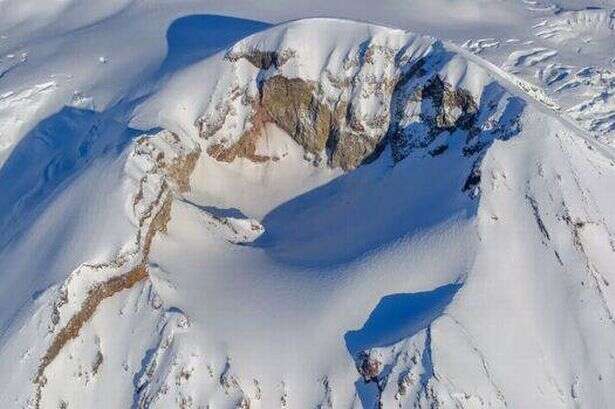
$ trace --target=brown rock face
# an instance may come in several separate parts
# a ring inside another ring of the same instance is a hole
[[[253,126],[242,135],[237,142],[230,146],[225,146],[219,142],[208,147],[208,154],[219,161],[232,162],[236,157],[245,158],[257,162],[266,162],[272,158],[256,153],[256,145],[265,125],[270,122],[283,130],[309,153],[314,155],[318,161],[322,152],[326,152],[331,166],[349,170],[356,168],[374,152],[379,141],[368,138],[362,125],[353,115],[348,102],[340,101],[334,109],[318,99],[315,84],[299,78],[287,78],[281,75],[276,75],[264,81],[261,85],[258,100],[253,102],[253,115],[250,121]]]
[[[317,154],[325,148],[334,125],[334,119],[333,114],[327,106],[317,100],[314,93],[314,85],[308,82],[298,78],[289,79],[279,74],[265,81],[261,89],[261,98],[260,105],[266,113],[269,120],[285,131],[308,152]]]
[[[247,131],[240,137],[239,141],[227,148],[222,144],[216,144],[212,145],[207,149],[207,153],[216,160],[229,163],[235,160],[237,157],[249,159],[253,162],[265,162],[271,159],[269,156],[257,154],[257,143],[263,131],[265,124],[270,121],[264,111],[257,106],[254,116],[252,118],[252,128]]]
[[[209,155],[220,161],[231,162],[237,158],[245,158],[254,162],[265,162],[274,158],[257,153],[257,146],[265,125],[271,122],[284,131],[319,163],[323,160],[331,166],[351,170],[378,157],[386,145],[390,144],[394,162],[399,162],[416,149],[427,149],[432,156],[440,155],[449,147],[446,141],[432,146],[437,137],[445,132],[452,133],[459,129],[468,132],[470,136],[479,133],[476,126],[478,107],[474,97],[467,90],[453,87],[438,75],[428,77],[424,67],[426,58],[421,58],[399,74],[382,77],[365,74],[347,77],[329,72],[323,83],[296,78],[289,78],[281,74],[262,73],[255,79],[259,87],[256,96],[243,88],[230,92],[226,104],[218,105],[207,118],[197,121],[200,133],[206,139],[214,136],[222,129],[229,115],[246,108],[253,112],[247,122],[250,129],[229,139],[224,135],[208,148]],[[273,51],[230,51],[225,58],[233,63],[243,59],[262,70],[277,69],[296,56],[293,50]],[[393,64],[396,50],[378,46],[371,46],[364,57],[365,64],[372,64],[376,55]],[[364,110],[360,101],[375,97],[382,108],[374,114]],[[339,90],[342,96],[326,91],[328,86]],[[351,90],[358,96],[347,98]]]
[[[356,168],[369,159],[374,153],[378,153],[377,150],[378,141],[373,141],[359,133],[344,132],[338,135],[334,135],[332,139],[335,144],[331,152],[331,166],[336,167],[340,167],[345,170],[351,170]]]

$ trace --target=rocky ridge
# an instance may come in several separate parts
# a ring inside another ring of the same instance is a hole
[[[264,50],[252,44],[250,39],[241,41],[226,53],[223,64],[235,80],[228,91],[217,90],[216,95],[221,95],[196,122],[201,137],[207,141],[207,152],[218,160],[229,163],[241,157],[257,163],[280,159],[258,153],[259,141],[267,124],[273,124],[284,131],[304,149],[306,158],[318,166],[324,165],[349,171],[378,157],[388,145],[393,162],[399,162],[415,151],[427,152],[433,156],[443,153],[454,139],[464,138],[463,154],[469,156],[477,155],[492,139],[506,139],[519,132],[518,119],[524,104],[495,84],[481,94],[464,88],[463,84],[453,84],[448,77],[447,65],[454,56],[442,43],[432,40],[410,38],[396,47],[381,44],[375,40],[348,51],[338,68],[323,66],[316,79],[294,74],[301,71],[302,54],[296,49]]]
[[[51,343],[41,360],[35,377],[33,381],[35,388],[32,404],[34,408],[41,408],[44,388],[48,382],[45,372],[61,352],[65,345],[78,337],[81,329],[92,317],[102,302],[121,291],[129,289],[138,283],[148,278],[148,259],[152,241],[157,233],[164,233],[170,217],[170,211],[174,197],[190,190],[189,178],[200,154],[198,145],[191,145],[172,132],[163,131],[155,135],[141,137],[134,145],[133,158],[127,162],[127,168],[136,165],[140,174],[137,184],[138,188],[133,197],[133,211],[138,225],[133,250],[119,254],[115,259],[105,264],[93,265],[83,265],[73,272],[59,289],[51,313],[49,332],[52,336]],[[96,373],[102,362],[101,354],[94,367]],[[72,314],[64,310],[77,310]]]

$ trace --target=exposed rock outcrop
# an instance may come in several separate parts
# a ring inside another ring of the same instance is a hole
[[[41,360],[33,381],[35,388],[33,403],[35,408],[41,407],[42,391],[47,382],[45,371],[70,341],[78,337],[82,328],[92,317],[102,302],[120,292],[131,288],[148,277],[148,260],[152,242],[157,233],[164,232],[169,221],[174,192],[180,194],[189,190],[189,179],[200,153],[198,145],[190,149],[185,146],[177,135],[163,130],[154,140],[146,137],[139,139],[135,145],[133,155],[144,157],[151,167],[141,179],[133,201],[135,212],[139,213],[137,237],[138,249],[135,254],[122,254],[115,260],[108,263],[106,267],[120,269],[119,273],[104,281],[99,282],[90,287],[77,311],[55,335]],[[152,199],[146,200],[144,193],[145,186],[148,182],[148,176],[153,174],[162,180]],[[60,321],[60,308],[68,303],[66,292],[60,291],[60,301],[52,313],[54,326]],[[136,259],[135,266],[122,273],[121,268],[131,258]],[[97,371],[103,360],[100,350],[93,366],[93,372]],[[79,270],[76,275],[69,277],[68,282],[78,277]],[[136,210],[140,204],[146,207],[140,211]]]
[[[432,144],[439,135],[445,132],[450,134],[456,130],[471,131],[475,125],[478,112],[478,105],[469,91],[459,88],[455,89],[438,75],[434,75],[423,85],[415,89],[408,90],[406,86],[407,80],[402,78],[395,90],[392,100],[392,117],[390,122],[389,137],[391,144],[393,157],[395,161],[403,160],[411,151],[428,147]]]
[[[225,58],[229,61],[235,62],[241,59],[244,59],[248,61],[254,66],[260,69],[267,70],[273,67],[275,68],[279,68],[285,64],[289,60],[295,56],[295,51],[291,49],[285,49],[280,52],[276,51],[262,51],[258,49],[253,49],[246,51],[236,51],[232,50],[226,54]]]
[[[265,162],[274,158],[258,153],[257,146],[265,125],[271,123],[283,130],[306,151],[307,157],[312,158],[315,164],[325,163],[332,167],[340,167],[345,170],[352,170],[372,156],[386,135],[388,124],[388,105],[394,82],[392,71],[396,50],[389,47],[371,45],[364,54],[348,56],[344,63],[348,70],[358,71],[362,69],[376,71],[375,61],[383,58],[390,69],[382,79],[372,74],[347,74],[325,70],[323,78],[318,81],[288,74],[280,68],[290,60],[298,61],[300,56],[294,51],[286,49],[282,52],[251,50],[247,52],[231,51],[225,56],[235,70],[244,58],[258,70],[247,85],[238,84],[196,122],[200,135],[206,139],[211,139],[207,152],[217,160],[231,162],[237,158],[243,158],[256,162]],[[365,106],[363,101],[374,99],[377,109],[373,110]],[[237,121],[239,126],[230,124]],[[237,129],[242,130],[235,136]]]
[[[266,113],[268,119],[286,132],[309,153],[317,154],[324,150],[334,125],[334,116],[330,109],[315,97],[315,85],[299,78],[290,79],[280,75],[276,75],[265,81],[261,88],[261,95],[260,106]]]
[[[478,153],[495,138],[505,139],[518,132],[514,117],[507,114],[507,122],[495,127],[502,120],[498,105],[502,92],[478,96],[458,85],[453,86],[439,70],[447,56],[441,44],[436,43],[423,55],[409,56],[406,49],[373,44],[346,57],[339,72],[326,68],[318,81],[287,73],[294,72],[301,56],[295,51],[287,48],[280,52],[255,49],[244,51],[231,50],[226,56],[233,70],[238,70],[242,60],[247,60],[255,71],[245,84],[238,83],[196,123],[201,136],[210,141],[206,151],[216,159],[228,163],[240,157],[259,163],[275,159],[257,149],[266,124],[274,124],[285,132],[305,150],[307,158],[313,159],[314,163],[351,170],[378,157],[386,146],[390,146],[393,162],[399,162],[417,149],[436,157],[447,151],[449,136],[458,131],[465,133],[466,144],[462,154],[469,156]]]
[[[357,367],[358,371],[363,378],[365,382],[377,381],[378,376],[382,370],[382,362],[375,357],[370,355],[366,352],[362,352],[358,358],[358,363]]]

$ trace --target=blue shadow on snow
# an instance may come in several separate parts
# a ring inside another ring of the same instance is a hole
[[[223,16],[215,15],[191,15],[176,19],[168,28],[166,36],[168,47],[168,53],[160,69],[164,72],[175,71],[185,67],[230,46],[241,39],[251,34],[269,28],[270,24],[258,21]]]
[[[425,328],[443,312],[461,286],[460,284],[448,284],[427,292],[394,294],[383,297],[374,309],[361,329],[347,332],[344,337],[347,349],[353,357],[360,352],[371,348],[387,346],[414,335]]]

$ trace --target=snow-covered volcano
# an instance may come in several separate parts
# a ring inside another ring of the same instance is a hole
[[[542,91],[453,44],[395,29],[337,19],[307,19],[270,27],[250,22],[243,31],[259,31],[227,46],[163,61],[166,70],[103,113],[91,110],[83,99],[40,122],[12,148],[0,171],[0,280],[0,400],[4,407],[63,408],[278,408],[502,408],[608,408],[615,399],[615,330],[613,280],[615,260],[615,153],[570,122]]]

